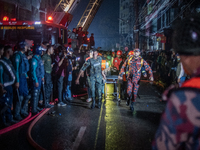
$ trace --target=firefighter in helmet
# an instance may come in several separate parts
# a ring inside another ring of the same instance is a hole
[[[134,52],[134,57],[128,58],[123,65],[119,74],[119,79],[122,80],[123,74],[124,76],[126,66],[128,65],[128,71],[127,80],[128,84],[127,91],[128,98],[127,105],[129,105],[130,100],[131,102],[130,110],[133,111],[134,111],[134,106],[133,108],[134,103],[136,100],[137,94],[139,87],[139,82],[141,75],[141,69],[144,65],[146,71],[148,71],[149,72],[151,81],[153,81],[153,74],[152,70],[146,61],[140,57],[140,49],[135,49]]]

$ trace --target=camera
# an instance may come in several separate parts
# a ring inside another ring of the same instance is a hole
[[[80,59],[80,57],[76,57],[76,61],[79,61]]]

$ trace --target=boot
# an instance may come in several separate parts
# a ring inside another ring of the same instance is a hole
[[[102,98],[99,98],[98,105],[97,105],[100,110],[101,106]]]
[[[47,102],[44,106],[44,108],[52,108],[55,107]]]
[[[130,99],[132,98],[128,97],[127,96],[127,100],[126,105],[129,106],[130,104]]]
[[[31,95],[27,95],[29,96],[25,96],[23,104],[22,103],[21,115],[25,118],[29,115],[28,110],[28,103],[31,97]]]
[[[130,109],[133,113],[134,109],[134,108],[133,105],[134,107],[134,102],[131,102]]]
[[[92,109],[96,108],[95,107],[95,98],[92,98],[91,110]]]
[[[16,103],[14,111],[14,120],[21,121],[23,119],[20,114],[21,107],[21,103],[22,103],[24,97],[23,96],[19,96],[19,97],[16,101]]]
[[[37,109],[38,104],[39,92],[38,90],[33,90],[32,93],[32,114],[35,115],[39,113]]]
[[[53,105],[49,104],[50,98],[51,97],[47,98],[49,97],[45,97],[44,102],[44,108],[50,108],[55,107]]]
[[[37,101],[37,103],[36,108],[39,112],[43,110],[43,108],[41,108],[42,106],[41,104],[41,107],[39,107],[38,103],[39,105],[39,100],[41,96],[41,93],[40,92],[42,91],[38,90]]]

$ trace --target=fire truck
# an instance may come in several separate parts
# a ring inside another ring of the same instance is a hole
[[[53,45],[58,43],[62,45],[68,46],[69,45],[70,46],[72,39],[68,38],[68,26],[72,20],[73,16],[71,14],[72,12],[76,7],[80,1],[81,0],[71,0],[67,3],[66,3],[62,0],[60,0],[51,16],[47,17],[46,21],[28,21],[16,20],[16,18],[10,18],[6,16],[5,15],[1,21],[0,19],[0,42],[4,44],[7,44],[14,45],[20,40],[24,39],[33,40],[35,44],[36,43],[40,43],[45,42],[49,43]],[[88,34],[87,30],[89,27],[103,0],[90,0],[87,7],[84,12],[76,28],[77,28],[81,27],[82,29],[83,34]],[[63,12],[56,12],[57,7],[61,7],[63,10]],[[87,38],[87,43],[89,43],[89,38]]]
[[[47,42],[53,45],[59,43],[59,44],[63,44],[67,43],[67,28],[65,25],[67,21],[71,21],[72,17],[70,14],[66,14],[65,20],[63,24],[61,20],[61,24],[54,24],[53,19],[50,15],[47,20],[48,21],[23,21],[17,20],[14,18],[9,19],[6,15],[1,22],[0,20],[0,40],[5,44],[12,44],[10,45],[16,44],[16,42],[20,40],[25,39],[33,40],[35,42],[33,43],[38,43]]]

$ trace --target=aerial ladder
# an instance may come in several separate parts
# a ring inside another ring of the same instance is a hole
[[[87,31],[96,14],[103,0],[90,0],[90,1],[85,10],[78,24],[77,23],[77,28],[80,27],[82,27],[82,31]]]
[[[62,20],[62,19],[67,17],[67,19],[71,21],[72,19],[72,15],[71,15],[74,10],[77,6],[79,4],[80,0],[60,0],[58,4],[56,6],[51,16],[55,19],[53,19],[54,23],[55,23],[59,24]],[[58,7],[59,7],[64,11],[60,12],[57,12]]]

